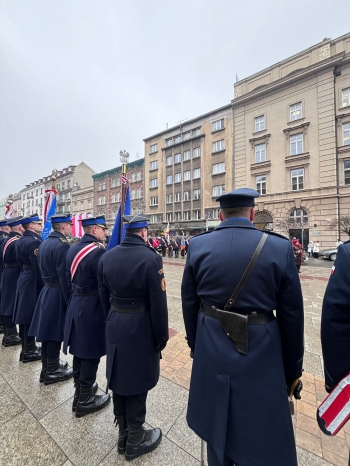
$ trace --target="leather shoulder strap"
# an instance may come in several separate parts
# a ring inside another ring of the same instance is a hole
[[[246,283],[254,267],[263,248],[268,237],[268,233],[263,233],[261,238],[251,259],[245,271],[230,298],[227,302],[224,308],[227,312],[233,307],[238,296],[242,290]]]

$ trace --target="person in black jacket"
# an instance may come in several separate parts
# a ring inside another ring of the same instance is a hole
[[[102,243],[105,237],[106,225],[104,216],[82,219],[82,225],[85,234],[80,241],[69,249],[67,255],[67,277],[68,287],[72,294],[68,306],[65,324],[63,352],[67,355],[67,346],[73,356],[73,367],[75,391],[72,409],[78,418],[102,409],[110,402],[109,394],[96,395],[97,388],[96,375],[101,357],[106,354],[106,318],[107,314],[102,307],[98,294],[98,262],[106,250]]]
[[[8,234],[10,233],[10,229],[8,225],[7,224],[7,219],[1,219],[0,222],[0,252],[1,250],[1,245],[3,241],[7,238],[8,238]],[[5,326],[4,317],[1,313],[1,308],[0,310],[0,334],[3,334],[5,330]],[[1,283],[1,277],[3,268],[2,266],[2,262],[0,259],[0,285]],[[1,296],[0,298],[0,303],[1,301]],[[0,289],[0,293],[1,295],[1,291]]]
[[[168,317],[165,281],[162,260],[159,254],[147,246],[147,218],[142,215],[128,215],[123,217],[127,233],[122,243],[108,251],[101,257],[99,265],[99,293],[104,309],[108,313],[106,334],[107,356],[107,374],[108,386],[113,392],[114,413],[119,426],[118,453],[125,453],[125,459],[130,460],[153,450],[160,443],[162,434],[159,428],[147,430],[143,427],[145,421],[147,393],[157,384],[159,378],[161,351],[165,348],[168,338]]]

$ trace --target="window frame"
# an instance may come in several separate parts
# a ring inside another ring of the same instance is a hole
[[[289,110],[289,121],[292,122],[297,121],[303,118],[303,102],[301,101],[295,103],[290,105]],[[300,105],[300,116],[298,117],[296,117],[297,114],[299,109],[293,107],[298,107],[296,106]]]
[[[212,151],[213,155],[215,153],[221,152],[225,150],[225,139],[223,139],[216,141],[212,142]]]
[[[254,147],[254,157],[255,163],[261,163],[266,162],[267,158],[267,144],[265,143],[259,143],[261,144],[256,144]],[[262,156],[262,153],[264,153],[264,156]]]
[[[212,123],[212,132],[216,132],[224,129],[224,118],[222,118],[213,122]]]
[[[295,168],[291,169],[291,190],[294,191],[299,191],[305,189],[305,169],[303,168]],[[294,190],[293,186],[297,186]],[[302,174],[300,173],[296,173],[298,172],[302,172]],[[293,182],[293,179],[297,181]],[[301,179],[303,181],[300,181],[300,177]],[[295,173],[293,176],[293,172]]]
[[[221,162],[219,162],[212,164],[212,175],[217,175],[224,174],[225,172],[225,161]],[[214,167],[217,167],[217,170],[214,169]],[[218,171],[219,170],[221,171]]]
[[[342,103],[341,108],[344,108],[350,106],[350,87],[342,89],[341,94],[342,99]],[[344,101],[346,98],[347,103],[346,101],[344,105]],[[345,99],[344,98],[345,96]]]
[[[265,115],[263,114],[264,115],[259,115],[259,116],[254,118],[254,132],[258,132],[263,131],[266,129],[265,122]]]
[[[266,195],[267,193],[267,175],[265,174],[263,175],[256,175],[255,177],[256,191],[259,192],[260,195]],[[264,180],[260,179],[259,181],[259,178],[264,178]],[[259,186],[260,184],[260,188]]]
[[[342,124],[342,145],[345,146],[350,145],[350,121],[349,121]]]
[[[201,175],[201,168],[199,167],[193,169],[192,178],[193,180],[198,179],[200,179]],[[197,177],[195,173],[198,173],[198,175]]]
[[[304,153],[304,133],[302,132],[300,133],[293,134],[289,136],[290,154],[292,156],[300,155],[300,154]],[[298,151],[298,145],[300,141],[301,143],[301,151]],[[293,147],[295,144],[296,151],[297,152],[293,153]],[[294,139],[298,137],[301,136],[301,141]]]

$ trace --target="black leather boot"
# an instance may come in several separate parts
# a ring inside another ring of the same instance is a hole
[[[123,416],[116,416],[115,419],[119,428],[118,445],[118,452],[119,454],[123,454],[125,453],[125,449],[128,436],[128,427],[126,422],[126,418]]]
[[[37,347],[36,344],[35,340],[34,340],[30,342],[25,342],[24,347],[22,359],[23,363],[25,363],[42,360],[41,359],[41,347]]]
[[[43,383],[44,381],[47,369],[47,355],[45,354],[41,354],[42,368],[40,375],[40,383]]]
[[[158,446],[161,441],[162,433],[160,428],[156,428],[147,430],[142,426],[136,430],[130,430],[129,433],[126,445],[125,454],[125,460],[130,461],[141,455],[148,453],[152,451]]]
[[[21,341],[22,347],[19,357],[19,361],[21,362],[23,361],[24,345],[25,345],[24,340]]]
[[[93,386],[88,387],[84,387],[80,386],[80,392],[78,402],[76,406],[76,412],[75,417],[79,418],[91,413],[98,411],[104,408],[108,404],[110,400],[110,394],[97,395],[93,393]]]
[[[74,381],[75,391],[73,400],[72,411],[75,412],[76,410],[76,406],[78,402],[80,391],[80,383],[78,379],[75,379]],[[92,387],[93,393],[94,394],[96,393],[98,389],[98,385],[97,382],[95,382]]]
[[[7,329],[6,335],[4,338],[4,346],[7,347],[21,344],[21,339],[18,334],[16,326],[15,327]]]
[[[52,360],[48,359],[47,362],[47,369],[44,380],[44,384],[47,385],[67,380],[73,377],[73,369],[69,368],[67,364],[61,364],[58,357]]]
[[[5,328],[3,324],[0,324],[0,334],[6,333],[5,332]]]

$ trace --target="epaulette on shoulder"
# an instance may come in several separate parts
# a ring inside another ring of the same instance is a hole
[[[94,242],[95,245],[99,248],[101,248],[106,249],[102,243],[98,242]]]
[[[268,230],[264,230],[261,232],[265,233],[269,233],[268,234],[274,235],[285,240],[289,241],[289,238],[281,234],[277,233],[273,231]]]
[[[211,231],[207,231],[200,233],[199,234],[192,237],[189,239],[191,240],[197,237],[208,234],[213,232],[215,230],[209,230]]]
[[[60,237],[61,238],[59,238],[62,243],[67,243],[69,242],[65,239]]]

